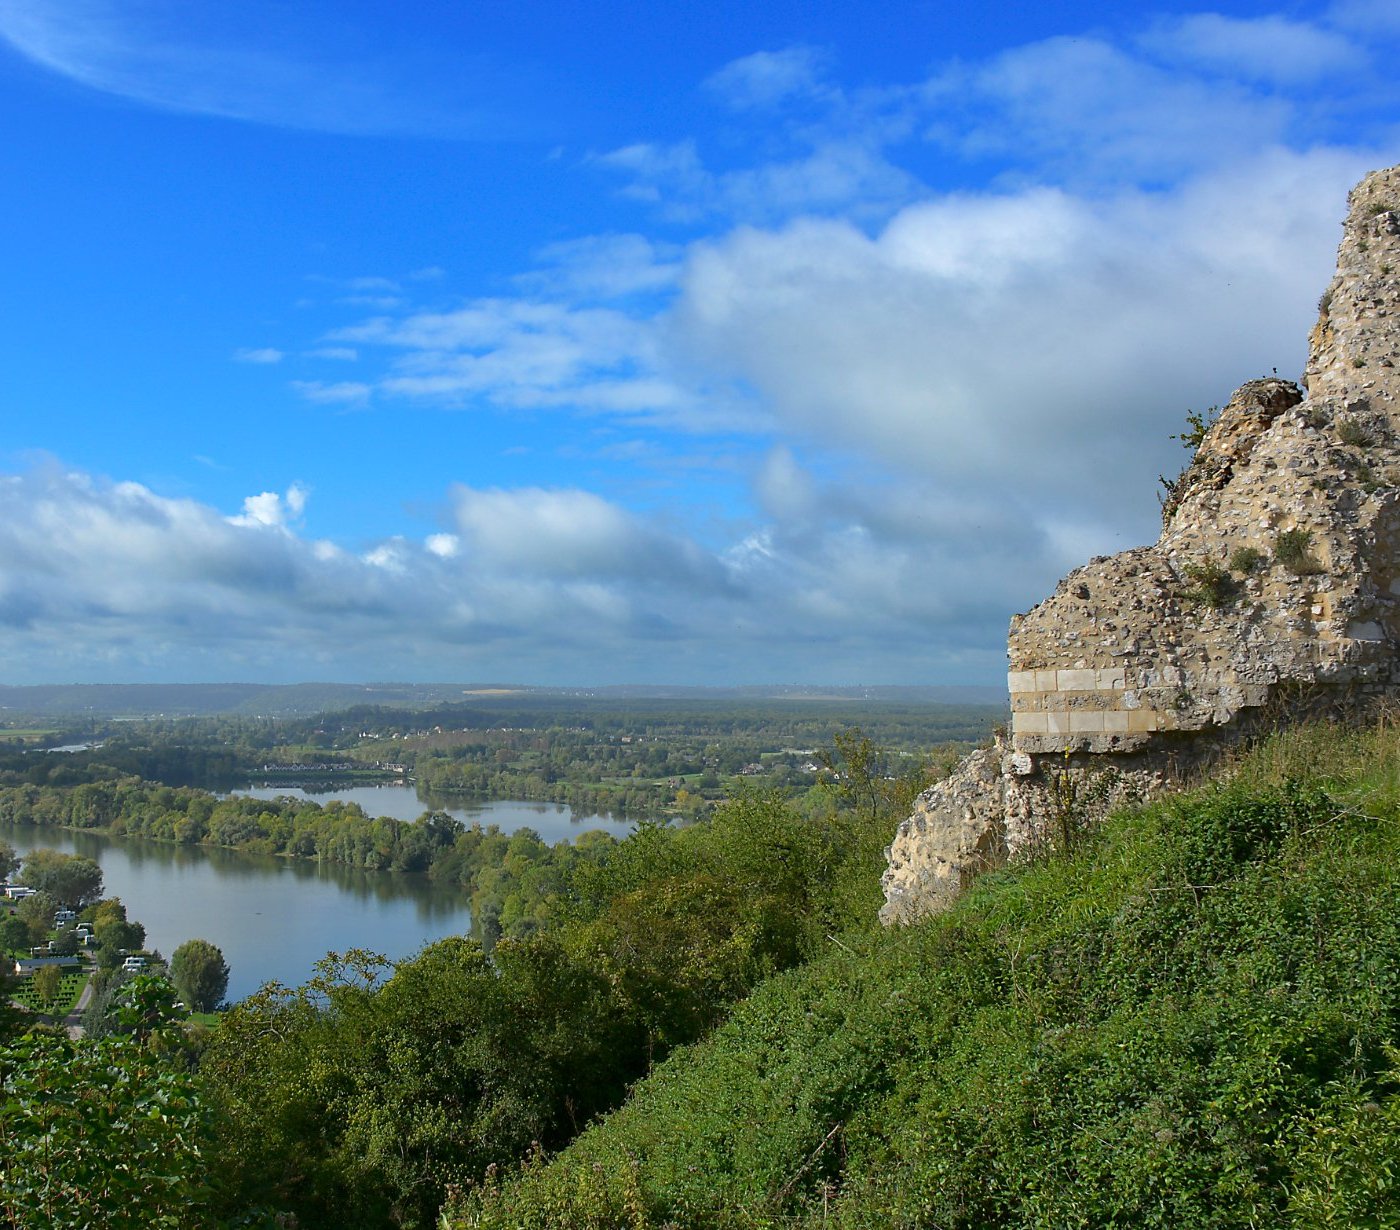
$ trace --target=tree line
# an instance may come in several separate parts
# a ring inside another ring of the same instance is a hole
[[[101,1116],[80,1121],[51,1113],[37,1093],[41,1064],[59,1062],[87,1071],[66,1042],[22,1039],[0,1054],[0,1089],[21,1107],[24,1132],[43,1122],[55,1147],[81,1136],[70,1156],[92,1162],[92,1144],[105,1134],[162,1182],[96,1184],[47,1220],[14,1225],[256,1225],[432,1227],[445,1200],[536,1150],[560,1148],[597,1116],[620,1104],[632,1084],[672,1052],[707,1035],[759,981],[808,961],[871,923],[878,903],[881,854],[891,816],[906,808],[920,777],[892,781],[855,741],[824,807],[799,809],[775,791],[745,791],[686,829],[646,822],[623,841],[596,840],[575,853],[537,858],[529,840],[457,831],[436,870],[460,877],[467,865],[499,867],[537,901],[528,926],[511,928],[517,916],[502,908],[494,947],[465,936],[446,940],[393,967],[370,952],[331,953],[302,988],[268,987],[224,1013],[218,1030],[168,1031],[148,993],[118,987],[108,1013],[116,1027],[100,1039],[110,1086]],[[178,1104],[179,1139],[143,1118],[154,1098]],[[5,1172],[0,1193],[16,1209],[20,1175]],[[119,1198],[136,1201],[147,1220],[108,1207]],[[70,1091],[75,1105],[92,1106],[86,1091]]]

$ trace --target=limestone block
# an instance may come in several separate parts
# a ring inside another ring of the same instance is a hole
[[[1057,670],[1057,689],[1066,692],[1091,691],[1097,687],[1096,671],[1088,669]]]

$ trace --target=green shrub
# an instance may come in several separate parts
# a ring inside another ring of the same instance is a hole
[[[1274,555],[1277,562],[1298,576],[1311,575],[1321,572],[1321,566],[1311,554],[1312,532],[1301,527],[1280,532],[1274,538]]]
[[[1181,595],[1188,601],[1213,609],[1218,609],[1228,605],[1235,595],[1235,586],[1228,572],[1212,561],[1197,564],[1188,564],[1183,567],[1183,574],[1193,584]]]
[[[1242,546],[1234,549],[1229,558],[1229,571],[1245,576],[1249,575],[1257,571],[1267,558],[1264,553],[1252,546]]]
[[[1346,445],[1363,448],[1370,447],[1374,442],[1374,435],[1372,430],[1366,423],[1354,417],[1346,417],[1336,420],[1337,435],[1340,442]]]

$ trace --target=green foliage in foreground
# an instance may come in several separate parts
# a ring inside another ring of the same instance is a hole
[[[832,946],[827,937],[874,924],[882,844],[892,823],[877,806],[802,817],[775,794],[750,793],[725,804],[711,819],[686,829],[644,824],[600,862],[579,862],[560,886],[554,925],[522,939],[502,938],[489,956],[471,939],[446,939],[393,969],[365,952],[327,959],[316,979],[298,990],[270,987],[229,1010],[201,1056],[201,1071],[219,1126],[209,1165],[222,1179],[217,1213],[233,1218],[252,1206],[293,1212],[301,1227],[433,1226],[446,1195],[541,1147],[561,1148],[593,1118],[621,1104],[630,1085],[673,1048],[702,1038],[755,984]]]
[[[0,1225],[17,1230],[145,1230],[156,1227],[186,1228],[208,1224],[202,1213],[208,1194],[202,1154],[208,1138],[207,1121],[197,1098],[195,1081],[181,1061],[185,1043],[169,1010],[169,996],[157,979],[134,981],[121,1008],[124,1032],[98,1041],[73,1041],[58,1032],[32,1031],[0,1047]]]
[[[964,1227],[1400,1227],[1400,736],[1386,727],[1368,734],[1321,730],[1279,737],[1238,768],[1231,780],[1115,819],[1076,852],[1027,869],[984,876],[948,915],[908,930],[865,936],[765,983],[709,1039],[675,1053],[636,1087],[628,1103],[558,1155],[459,1196],[445,1220],[461,1230],[640,1227]]]

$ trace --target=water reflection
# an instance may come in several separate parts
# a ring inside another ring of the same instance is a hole
[[[428,810],[442,810],[465,824],[497,825],[503,832],[511,833],[525,826],[534,829],[547,844],[575,840],[584,832],[603,829],[622,839],[635,827],[631,820],[576,812],[561,804],[513,800],[465,801],[458,797],[421,793],[412,785],[398,784],[345,786],[321,783],[298,785],[265,782],[236,789],[233,793],[269,800],[280,796],[311,800],[323,806],[332,802],[357,805],[367,814],[412,822]]]
[[[204,938],[221,947],[231,968],[229,999],[241,998],[269,979],[291,984],[303,982],[326,951],[362,947],[398,960],[415,952],[425,943],[469,930],[471,916],[461,891],[439,887],[421,875],[381,872],[210,848],[192,847],[49,828],[0,824],[0,838],[23,854],[42,846],[95,859],[103,868],[106,895],[122,897],[132,917],[146,925],[149,944],[167,955],[188,938]]]

